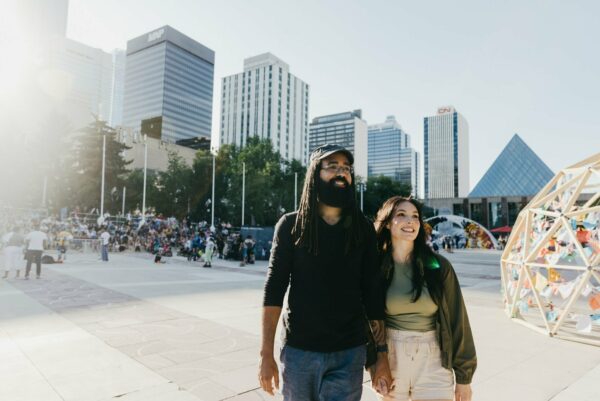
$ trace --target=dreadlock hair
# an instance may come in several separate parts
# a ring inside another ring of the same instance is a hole
[[[407,201],[416,207],[420,224],[418,234],[414,241],[413,250],[411,254],[412,278],[412,302],[416,302],[422,294],[423,287],[427,286],[429,293],[434,301],[441,299],[442,287],[442,281],[439,267],[435,269],[429,267],[438,262],[434,252],[427,243],[427,235],[422,213],[422,204],[416,200],[409,197],[395,196],[385,201],[377,213],[375,224],[378,248],[381,256],[382,263],[381,267],[387,290],[391,285],[394,273],[394,264],[392,256],[393,250],[393,245],[390,231],[387,227],[396,215],[399,206]]]
[[[295,246],[300,247],[305,247],[310,254],[318,255],[319,251],[318,246],[318,227],[319,223],[318,204],[317,182],[320,178],[321,164],[321,160],[315,159],[310,162],[308,167],[295,223],[291,231]],[[364,241],[365,235],[365,231],[370,229],[369,223],[358,207],[356,202],[355,195],[352,200],[348,206],[344,208],[342,216],[346,239],[344,253],[347,255],[351,248],[358,246]],[[354,173],[351,174],[351,188],[354,194],[356,193],[356,189],[354,177]]]

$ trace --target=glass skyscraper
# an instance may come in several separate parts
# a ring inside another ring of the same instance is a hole
[[[54,101],[64,112],[73,127],[80,128],[92,122],[95,116],[102,120],[110,122],[110,118],[114,95],[118,95],[117,91],[113,94],[113,88],[115,67],[112,55],[104,51],[70,39],[65,38],[56,41],[51,54],[50,63],[55,74],[59,73],[68,84],[63,86],[64,94],[60,100]]]
[[[521,139],[519,135],[515,134],[469,195],[469,197],[495,197],[518,196],[529,196],[537,194],[555,175],[550,169],[528,145]]]
[[[450,198],[467,197],[469,189],[469,131],[466,119],[451,106],[438,108],[437,115],[424,118],[424,195],[426,199]]]
[[[419,194],[420,179],[419,181],[420,171],[419,165],[420,161],[419,154],[410,147],[410,136],[404,132],[394,116],[388,116],[384,123],[368,126],[368,177],[382,175],[397,181],[412,185],[412,195],[418,198]]]
[[[367,152],[368,142],[367,136],[368,132],[367,122],[362,119],[362,110],[353,110],[355,111],[341,113],[314,118],[310,124],[309,147],[309,154],[316,148],[325,144],[336,144],[342,146],[354,154],[354,169],[356,175],[366,179],[368,174],[368,156]]]
[[[128,41],[127,46],[123,126],[139,130],[144,134],[171,143],[191,138],[204,137],[210,140],[211,134],[214,71],[215,52],[167,25],[154,31]]]

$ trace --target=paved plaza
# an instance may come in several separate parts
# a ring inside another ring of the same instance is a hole
[[[215,261],[211,270],[177,257],[167,259],[165,264],[154,264],[151,254],[110,254],[110,262],[102,263],[96,254],[70,254],[66,263],[61,265],[44,265],[42,280],[4,280],[0,282],[0,374],[3,379],[0,388],[0,400],[5,401],[106,401],[110,400],[129,401],[257,400],[274,399],[258,389],[257,376],[262,291],[266,270],[266,262],[242,267],[233,262]],[[478,353],[479,366],[473,382],[474,401],[596,401],[600,399],[600,348],[552,339],[511,322],[503,312],[500,295],[499,252],[458,251],[450,256],[459,274],[469,312]],[[363,400],[377,400],[366,382]]]

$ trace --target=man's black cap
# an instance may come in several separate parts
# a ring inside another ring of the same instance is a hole
[[[317,148],[311,153],[310,160],[321,160],[335,153],[343,153],[347,157],[350,164],[354,164],[354,158],[351,152],[339,145],[333,144],[326,144]]]

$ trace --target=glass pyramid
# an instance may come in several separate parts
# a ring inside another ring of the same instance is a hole
[[[471,192],[468,197],[490,197],[513,196],[529,196],[537,194],[547,182],[553,178],[554,174],[550,169],[517,134],[515,134]]]

